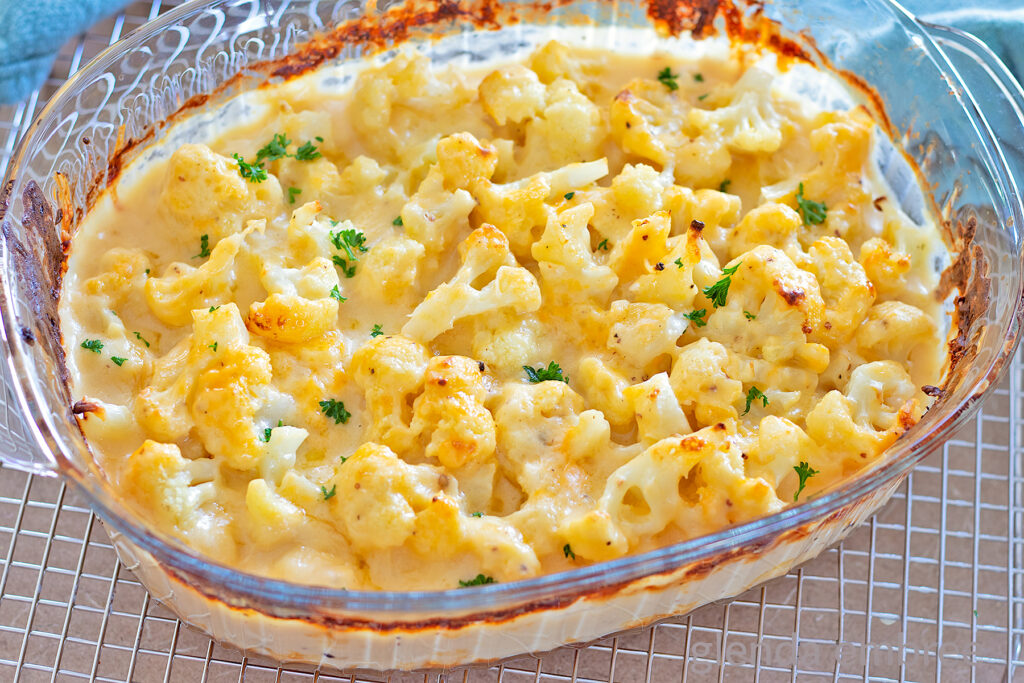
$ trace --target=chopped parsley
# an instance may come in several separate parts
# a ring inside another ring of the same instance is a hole
[[[739,262],[730,268],[723,269],[723,277],[712,285],[708,287],[703,288],[702,293],[710,299],[715,308],[717,308],[725,306],[728,292],[731,282],[731,276],[735,273],[742,262]]]
[[[564,199],[569,200],[573,199],[575,192],[571,192],[564,193]]]
[[[334,420],[335,424],[343,423],[347,423],[351,416],[350,412],[346,410],[343,402],[332,399],[328,399],[318,402],[321,410],[325,416]]]
[[[754,320],[758,317],[756,315],[748,311],[744,310],[743,313],[747,320]]]
[[[331,256],[334,264],[341,269],[346,278],[353,278],[357,270],[355,264],[350,264],[345,260],[336,254]]]
[[[290,204],[294,204],[296,199],[296,195],[301,194],[302,191],[301,188],[293,187],[288,187],[288,199]]]
[[[747,393],[745,409],[742,415],[746,415],[750,410],[752,403],[761,400],[763,407],[767,407],[769,403],[768,399],[763,392],[753,385]]]
[[[798,500],[800,494],[804,489],[808,479],[820,472],[810,467],[806,461],[801,461],[798,465],[793,467],[799,478],[799,485],[798,489],[794,495],[794,503]]]
[[[699,309],[683,315],[684,317],[691,321],[697,328],[705,326],[707,323],[705,317],[707,312],[706,309]]]
[[[218,347],[218,342],[215,341],[215,342],[207,346],[214,352],[216,352]]]
[[[340,461],[341,459],[341,464],[344,464],[348,460],[350,456],[339,456]]]
[[[393,225],[401,227],[404,225],[402,217],[399,214],[399,216],[395,218],[392,222]]]
[[[120,367],[121,366],[126,362],[127,358],[122,357],[112,356],[111,359],[116,365]]]
[[[370,333],[370,337],[373,338],[382,335],[383,333],[381,324],[374,324],[372,329]]]
[[[209,314],[210,313],[214,312],[220,308],[220,305],[216,305],[218,306],[211,306],[208,310]]]
[[[558,363],[551,361],[546,368],[542,367],[540,369],[536,369],[530,366],[522,366],[530,383],[538,383],[544,381],[562,381],[568,384],[568,377],[563,376],[563,372]]]
[[[723,193],[727,193],[728,188],[732,181],[729,179],[725,179],[720,183],[719,188],[719,192]]]
[[[273,428],[268,427],[263,430],[263,434],[258,438],[264,442],[269,442],[271,438]]]
[[[679,86],[677,81],[679,74],[672,74],[670,67],[667,66],[659,72],[657,76],[657,80],[667,87],[669,91],[673,91],[678,90]]]
[[[150,347],[150,343],[145,339],[142,336],[140,332],[136,331],[132,333],[136,336],[136,338],[143,342],[146,347]]]
[[[602,250],[606,251],[609,250],[608,242],[607,237],[600,242],[598,243],[597,248],[598,250]]]
[[[345,259],[338,255],[332,256],[332,261],[341,268],[346,277],[350,278],[355,275],[355,263],[358,259],[357,253],[364,253],[368,250],[365,246],[366,237],[364,233],[355,229],[348,229],[337,232],[329,231],[329,239],[335,248],[346,252],[349,259]]]
[[[693,77],[694,81],[699,82],[704,82],[704,78],[702,74],[700,73],[695,73]]]
[[[209,234],[203,234],[200,239],[201,243],[201,246],[199,254],[193,256],[192,258],[205,258],[210,256],[212,252],[209,247]]]
[[[81,343],[81,347],[88,350],[93,352],[98,353],[102,350],[103,344],[100,340],[90,339],[86,339]]]
[[[703,101],[708,97],[709,93],[705,93],[697,97],[698,101]]]
[[[681,257],[677,258],[674,262],[676,264],[679,269],[683,268],[684,266],[683,262],[681,261]]]
[[[336,495],[336,484],[334,484],[330,490],[327,490],[325,486],[321,485],[321,490],[323,497],[325,501],[329,500]]]
[[[267,179],[267,170],[259,163],[247,163],[241,155],[236,153],[232,155],[238,164],[238,170],[241,177],[251,182],[258,183]]]
[[[576,555],[572,550],[570,544],[566,543],[563,547],[563,552],[566,558],[574,560],[576,559]]]
[[[459,587],[469,587],[496,583],[495,579],[492,578],[481,573],[471,580],[467,581],[459,580]]]
[[[292,157],[299,161],[312,161],[322,156],[312,141],[307,141],[306,143],[297,148],[296,152]]]
[[[477,512],[473,512],[470,516],[478,518],[482,518],[485,514],[482,512],[478,511]]]
[[[146,270],[145,268],[145,275],[150,275],[151,269],[147,268]]]
[[[796,197],[796,203],[804,225],[808,226],[821,224],[826,220],[827,214],[827,208],[825,202],[816,202],[805,199],[803,194],[804,188],[803,183],[800,183]]]
[[[329,294],[330,297],[340,302],[344,302],[347,301],[347,298],[343,296],[340,292],[338,285],[334,285],[332,289]]]
[[[270,142],[258,151],[256,157],[256,162],[261,163],[265,160],[270,161],[274,161],[282,158],[288,156],[287,148],[292,142],[283,134],[275,134]]]

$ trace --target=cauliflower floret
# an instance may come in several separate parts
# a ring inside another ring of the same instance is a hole
[[[249,534],[260,544],[273,544],[284,540],[295,535],[301,531],[305,516],[304,510],[274,491],[264,479],[253,479],[248,483],[245,499],[246,507],[249,517]]]
[[[770,153],[778,150],[783,141],[782,122],[773,105],[773,75],[766,69],[757,65],[747,70],[732,88],[730,104],[713,110],[694,108],[689,111],[689,121],[706,136],[719,138],[730,148],[737,151]]]
[[[401,217],[407,235],[424,245],[427,251],[432,254],[440,253],[469,228],[469,215],[476,203],[470,193],[463,189],[445,190],[445,174],[440,165],[433,165],[416,192],[402,208]]]
[[[215,244],[207,261],[197,268],[184,263],[175,262],[170,264],[161,277],[151,277],[146,279],[144,287],[146,301],[151,312],[160,320],[170,326],[184,326],[191,320],[191,311],[217,304],[230,298],[236,281],[235,258],[245,238],[256,226],[252,226],[245,231],[225,238]]]
[[[796,362],[819,373],[828,366],[829,350],[820,344],[807,342],[807,338],[821,323],[825,308],[817,283],[811,274],[797,268],[785,253],[773,247],[762,245],[742,255],[729,267],[736,270],[730,277],[725,305],[715,309],[708,319],[705,334],[709,339],[727,344],[735,352],[777,363]]]
[[[428,360],[427,350],[416,341],[400,335],[373,337],[353,355],[350,365],[350,371],[354,380],[365,393],[366,406],[370,414],[370,427],[365,439],[383,444],[400,453],[409,449],[413,442],[414,435],[409,426],[412,416],[411,397],[417,395],[423,386]]]
[[[518,374],[525,362],[550,356],[546,351],[548,344],[540,333],[541,327],[535,317],[514,314],[506,309],[479,317],[480,322],[474,334],[472,342],[473,357],[483,361],[488,369],[496,369],[507,375]]]
[[[200,235],[208,235],[211,242],[216,242],[238,231],[249,219],[270,218],[280,213],[283,207],[282,191],[278,180],[271,174],[261,182],[250,182],[240,176],[237,161],[212,152],[208,146],[201,144],[184,144],[175,151],[168,162],[164,185],[160,198],[161,206],[178,224],[189,227],[197,242]]]
[[[526,174],[575,162],[580,162],[600,156],[601,146],[607,134],[607,130],[598,107],[579,91],[574,82],[560,78],[547,86],[545,96],[546,102],[544,110],[526,122],[523,159],[519,166],[519,173]]]
[[[362,292],[388,303],[395,303],[403,300],[407,295],[416,298],[413,286],[420,271],[420,266],[427,249],[419,242],[406,236],[399,235],[383,239],[362,259],[362,270],[363,277],[360,282]]]
[[[429,360],[424,380],[424,391],[415,401],[413,409],[412,431],[430,437],[424,453],[428,457],[437,459],[444,468],[456,469],[470,463],[483,463],[491,458],[495,447],[495,430],[493,418],[484,405],[487,395],[487,389],[483,381],[484,374],[478,362],[462,356],[438,356]]]
[[[236,551],[236,542],[231,530],[230,520],[217,503],[220,478],[216,462],[211,459],[188,460],[182,456],[177,445],[156,442],[148,439],[134,452],[128,456],[120,489],[159,526],[173,530],[202,552],[222,561],[233,561]]]
[[[908,254],[898,251],[888,242],[881,238],[873,238],[868,240],[861,246],[859,260],[868,277],[875,287],[879,299],[883,301],[899,297],[901,293],[906,291],[908,286],[906,276],[912,268],[911,258]]]
[[[541,296],[536,280],[530,272],[517,265],[504,235],[492,226],[486,224],[471,233],[458,249],[463,263],[453,278],[430,292],[411,314],[402,331],[404,335],[427,342],[454,326],[459,319],[511,306],[518,313],[532,312],[540,308]],[[473,285],[483,278],[489,281],[479,290]]]
[[[666,199],[666,209],[672,213],[673,234],[684,234],[696,222],[701,226],[701,234],[718,257],[723,258],[728,251],[732,226],[739,220],[742,208],[740,198],[734,195],[711,189],[692,190],[686,187],[672,186],[669,190]]]
[[[594,212],[593,204],[585,203],[550,217],[541,238],[532,246],[532,255],[537,261],[542,278],[551,296],[569,298],[578,295],[604,300],[615,286],[617,277],[608,266],[598,265],[590,248],[590,234],[587,225]]]
[[[620,300],[612,303],[608,313],[609,329],[606,345],[611,351],[625,361],[639,369],[646,368],[662,356],[673,353],[676,349],[676,342],[685,331],[688,325],[686,318],[663,304],[633,303]]]
[[[866,316],[875,299],[874,288],[863,268],[855,259],[847,243],[837,237],[823,237],[810,246],[808,253],[808,263],[806,267],[816,278],[825,306],[822,322],[814,331],[810,338],[833,349],[845,342],[852,336]]]
[[[625,398],[624,392],[629,385],[628,380],[617,371],[609,367],[595,356],[581,359],[575,381],[589,405],[599,410],[614,427],[621,430],[626,428],[633,419],[635,411],[630,401]]]
[[[802,228],[802,222],[799,213],[784,204],[769,202],[750,210],[733,229],[728,242],[730,258],[734,259],[760,245],[767,245],[782,250],[797,266],[804,267],[806,258],[798,238]]]
[[[282,286],[273,288],[285,291],[273,291],[267,284],[268,278],[261,278],[270,293],[266,300],[251,303],[245,324],[251,332],[281,343],[305,343],[318,339],[334,326],[337,319],[339,301],[332,296],[332,292],[340,284],[333,264],[326,259],[319,257],[300,269],[286,269],[293,278],[289,281],[279,275],[277,280]]]
[[[109,308],[120,308],[133,293],[133,290],[144,285],[149,264],[149,260],[141,249],[128,249],[117,247],[105,252],[101,258],[101,273],[85,281],[82,288],[85,294],[103,296]]]
[[[476,181],[480,179],[490,180],[494,174],[498,164],[498,151],[493,145],[482,143],[468,132],[462,132],[444,138],[439,141],[436,149],[438,164],[442,173],[446,189],[468,188]]]
[[[718,260],[703,236],[703,228],[696,220],[682,236],[664,239],[670,227],[668,216],[665,212],[659,212],[644,221],[637,221],[627,239],[617,245],[610,261],[619,267],[622,280],[636,273],[628,290],[638,301],[663,303],[677,310],[692,309],[701,288],[714,282],[719,270]]]
[[[633,385],[624,390],[624,399],[633,405],[639,434],[638,441],[646,446],[669,436],[687,434],[692,431],[688,419],[681,409],[669,381],[667,373],[662,372],[641,383]]]
[[[828,451],[821,448],[798,426],[788,419],[771,415],[763,418],[758,427],[756,444],[747,451],[746,469],[749,475],[762,478],[774,486],[782,499],[789,501],[793,499],[798,487],[799,479],[794,468],[804,461],[818,473],[817,478],[811,478],[806,483],[807,487],[801,495],[805,496],[815,490],[817,482],[830,482],[842,474],[838,463],[828,457]]]
[[[360,154],[340,173],[339,184],[339,192],[348,195],[361,195],[370,193],[387,179],[387,173],[376,160]]]
[[[471,190],[474,198],[479,202],[478,213],[482,221],[497,226],[508,238],[515,254],[521,257],[528,255],[535,238],[535,229],[544,226],[555,210],[545,202],[549,198],[563,196],[566,192],[580,190],[608,174],[607,160],[603,158],[590,162],[569,164],[551,172],[543,172],[505,184],[496,184],[482,178],[475,181]]]
[[[907,372],[898,364],[892,361],[877,361],[856,367],[844,394],[834,390],[826,394],[806,417],[807,433],[820,446],[832,454],[845,474],[855,471],[873,459],[887,448],[903,433],[920,419],[922,409],[917,399],[918,391]]]
[[[545,105],[546,88],[540,81],[535,72],[521,65],[516,64],[497,69],[486,76],[481,82],[478,88],[480,100],[485,112],[489,115],[500,125],[504,125],[508,122],[519,123],[538,114]]]
[[[886,301],[871,307],[863,323],[856,332],[856,341],[861,355],[868,360],[893,360],[908,368],[912,376],[932,366],[932,354],[941,346],[934,321],[923,311],[912,305],[897,301]],[[929,381],[927,377],[920,377],[921,382]]]
[[[672,368],[670,382],[680,405],[692,413],[699,425],[712,425],[727,419],[734,419],[739,415],[736,406],[742,402],[744,393],[742,383],[728,376],[727,369],[729,354],[722,344],[702,338],[680,349]]]

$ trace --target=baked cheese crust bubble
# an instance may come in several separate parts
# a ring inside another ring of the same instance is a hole
[[[835,484],[875,461],[929,406],[921,387],[940,382],[948,321],[936,296],[935,263],[947,257],[934,220],[913,221],[899,209],[877,166],[883,134],[863,108],[826,110],[801,93],[772,54],[747,46],[712,45],[689,56],[627,55],[551,42],[522,59],[466,68],[436,68],[413,51],[363,68],[346,88],[327,88],[310,76],[249,94],[250,116],[202,141],[179,141],[98,202],[74,239],[60,305],[74,395],[94,404],[81,422],[102,470],[149,523],[226,565],[290,581],[355,589],[439,589],[512,581],[659,547],[779,511]]]

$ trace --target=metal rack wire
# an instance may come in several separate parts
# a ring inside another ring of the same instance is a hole
[[[1024,470],[1021,447],[1022,361],[1017,357],[1010,374],[975,420],[921,465],[880,513],[841,544],[787,575],[723,603],[709,605],[689,615],[582,648],[566,648],[538,657],[524,657],[500,667],[426,675],[344,676],[286,667],[223,647],[183,625],[149,595],[117,559],[102,527],[75,491],[56,480],[0,469],[0,681],[98,680],[103,681],[289,681],[309,680],[470,681],[670,681],[1024,680]],[[45,86],[20,105],[0,107],[0,175],[35,114],[63,81],[107,45],[178,3],[156,0],[134,4],[65,45]],[[17,420],[3,400],[3,422]]]

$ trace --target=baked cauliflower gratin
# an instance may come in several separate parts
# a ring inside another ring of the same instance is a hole
[[[934,221],[914,222],[894,202],[876,163],[883,135],[863,108],[825,111],[796,87],[795,70],[759,48],[710,43],[687,58],[665,55],[628,56],[550,42],[523,59],[471,68],[437,68],[413,51],[367,66],[344,82],[311,75],[245,96],[245,114],[223,130],[157,149],[142,169],[103,196],[74,239],[62,299],[62,322],[77,410],[101,469],[148,522],[218,561],[266,576],[349,589],[442,589],[515,580],[618,557],[699,536],[797,504],[872,463],[922,415],[944,368],[947,319],[936,294],[936,263],[948,257]]]

